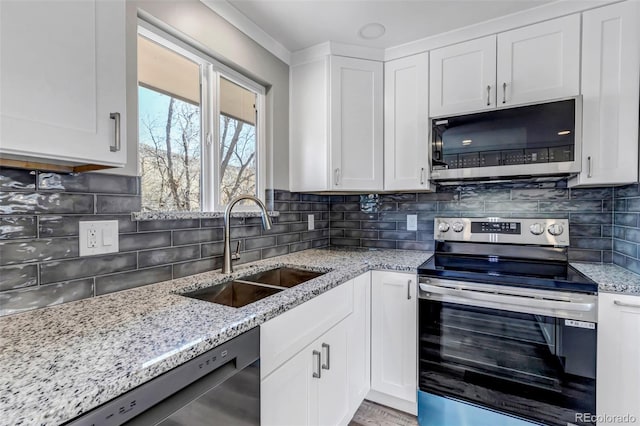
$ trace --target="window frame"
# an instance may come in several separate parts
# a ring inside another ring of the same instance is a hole
[[[256,141],[256,196],[265,203],[266,195],[266,164],[268,155],[266,141],[266,91],[265,87],[220,62],[208,54],[162,29],[138,18],[137,34],[181,55],[198,64],[200,68],[200,117],[201,129],[200,133],[201,153],[200,212],[217,212],[224,211],[225,205],[219,204],[221,175],[220,166],[220,108],[220,78],[223,78],[256,94],[256,123],[255,127]],[[239,211],[257,211],[259,206],[239,204],[233,209]],[[139,152],[139,141],[137,141],[137,152]],[[138,163],[138,175],[140,171]]]

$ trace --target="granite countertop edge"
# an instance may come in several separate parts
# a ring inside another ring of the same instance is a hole
[[[54,425],[64,423],[261,324],[367,271],[382,270],[415,273],[418,266],[430,257],[432,253],[406,250],[312,249],[238,266],[233,274],[223,274],[214,271],[140,287],[90,299],[0,318],[0,377],[0,417],[16,425]],[[327,273],[315,279],[238,309],[183,297],[179,294],[217,284],[242,276],[282,266],[293,266]]]
[[[571,265],[583,274],[597,283],[599,292],[624,294],[629,295],[640,296],[640,275],[615,264],[593,263],[588,263],[572,262]]]

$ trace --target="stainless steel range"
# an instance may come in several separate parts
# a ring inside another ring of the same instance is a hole
[[[434,223],[436,246],[435,255],[419,267],[419,422],[421,426],[503,426],[536,424],[551,425],[591,425],[580,421],[583,412],[595,414],[596,341],[597,317],[597,285],[568,264],[569,226],[567,219],[436,218]]]

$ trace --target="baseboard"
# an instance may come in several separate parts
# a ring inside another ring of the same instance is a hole
[[[413,402],[405,400],[392,396],[374,390],[370,390],[365,399],[379,404],[399,410],[412,415],[417,415],[417,402],[413,400]]]

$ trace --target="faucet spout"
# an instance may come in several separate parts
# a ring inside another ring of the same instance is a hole
[[[259,207],[261,211],[262,223],[264,230],[270,230],[272,226],[272,222],[269,216],[265,205],[259,198],[249,195],[241,195],[230,200],[225,209],[224,216],[224,247],[222,273],[224,274],[233,272],[231,251],[230,248],[230,224],[231,212],[233,208],[239,201],[246,200],[250,200],[256,203]]]

